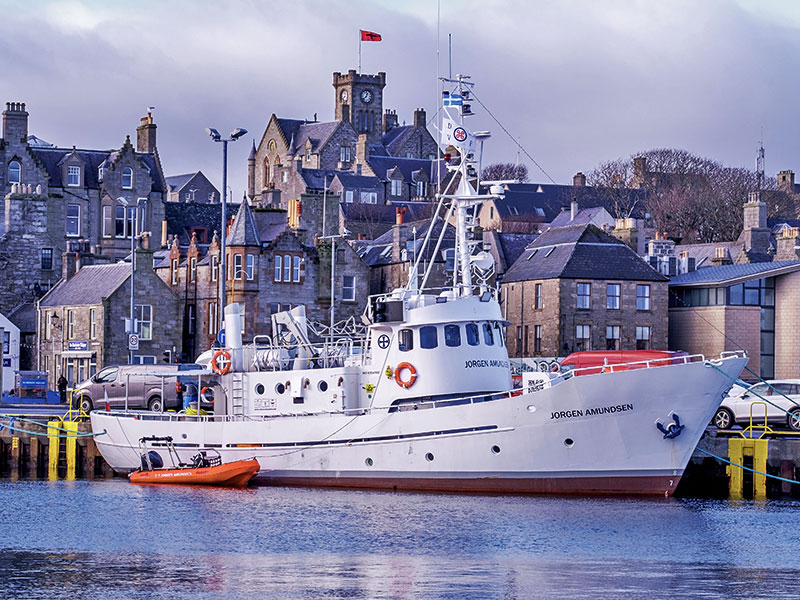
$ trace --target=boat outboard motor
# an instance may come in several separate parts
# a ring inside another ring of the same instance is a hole
[[[141,454],[141,471],[149,471],[155,469],[162,468],[164,465],[162,457],[155,451],[152,450],[145,453]]]

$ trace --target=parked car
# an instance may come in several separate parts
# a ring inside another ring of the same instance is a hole
[[[796,431],[800,431],[800,379],[786,379],[756,383],[743,390],[734,386],[733,390],[725,397],[713,418],[712,423],[720,429],[727,429],[736,424],[744,427],[749,426],[752,406],[753,424],[764,424],[765,404],[767,424],[788,427]],[[787,415],[788,410],[792,415]],[[764,402],[761,397],[768,401]]]
[[[125,408],[127,399],[127,407],[133,409],[147,409],[158,412],[172,408],[180,410],[183,406],[179,403],[176,387],[176,378],[180,375],[182,380],[191,375],[192,371],[204,369],[201,365],[191,364],[174,365],[126,365],[106,367],[73,389],[73,403],[77,402],[81,410],[87,413],[94,409],[103,408],[107,397],[110,408]],[[175,376],[163,377],[159,374],[168,373],[174,370]]]

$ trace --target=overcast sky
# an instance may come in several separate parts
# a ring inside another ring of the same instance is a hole
[[[437,109],[437,0],[229,0],[43,1],[0,0],[0,101],[27,102],[30,132],[58,146],[97,149],[118,148],[128,133],[135,141],[135,129],[148,106],[155,106],[159,152],[167,176],[201,170],[220,186],[222,149],[203,133],[208,125],[225,132],[241,126],[251,133],[229,147],[229,185],[237,202],[246,187],[246,160],[253,139],[259,140],[272,113],[282,117],[333,120],[332,72],[357,68],[359,28],[381,33],[383,42],[363,44],[362,72],[387,72],[384,106],[396,109],[401,120],[411,121],[414,107],[425,107],[430,115]],[[453,34],[453,72],[472,75],[476,94],[546,172],[558,183],[570,183],[573,173],[591,171],[598,163],[657,147],[681,148],[732,166],[753,167],[762,130],[769,176],[785,169],[800,171],[797,110],[800,84],[800,3],[793,0],[507,0],[442,0],[438,30],[440,73],[449,72],[447,34]],[[473,128],[493,131],[484,162],[517,160],[517,148],[496,123],[478,106]],[[534,181],[550,181],[521,153]]]

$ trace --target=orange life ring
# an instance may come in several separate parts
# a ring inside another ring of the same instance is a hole
[[[401,387],[407,389],[411,387],[415,383],[417,376],[417,372],[414,366],[407,362],[403,362],[398,364],[395,370],[394,375],[395,382]],[[410,373],[410,378],[404,381],[401,377],[401,371],[405,370],[406,368]]]
[[[230,371],[231,361],[230,353],[226,350],[219,350],[212,356],[211,365],[212,371],[218,374],[222,375],[226,374]]]

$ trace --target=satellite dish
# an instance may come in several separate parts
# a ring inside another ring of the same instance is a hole
[[[472,256],[470,260],[473,265],[480,269],[485,271],[490,269],[494,267],[494,259],[491,254],[483,251],[477,254]]]

